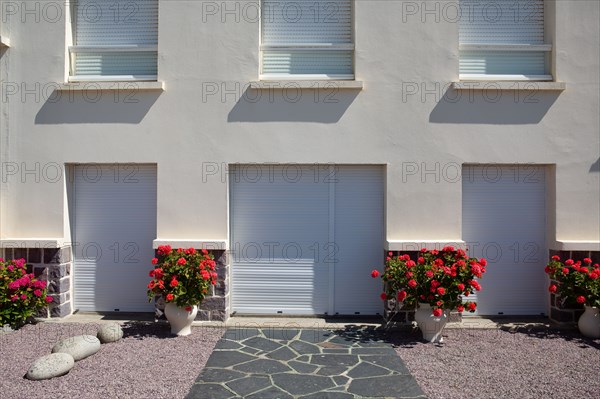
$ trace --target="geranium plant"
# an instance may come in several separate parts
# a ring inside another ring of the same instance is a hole
[[[552,280],[557,281],[549,286],[549,292],[558,293],[562,306],[578,304],[600,308],[600,265],[596,264],[592,265],[592,259],[586,258],[581,261],[576,261],[568,259],[562,262],[559,256],[553,256],[550,261],[545,270]]]
[[[147,293],[150,301],[157,295],[161,295],[167,303],[174,303],[180,307],[184,307],[189,311],[193,306],[201,303],[208,292],[210,285],[215,285],[217,281],[216,265],[213,255],[205,249],[198,251],[194,248],[173,250],[170,245],[158,246],[158,258],[152,258],[152,264],[156,266],[149,274],[152,279],[148,285]]]
[[[36,279],[32,273],[27,274],[25,266],[25,259],[9,260],[5,261],[0,257],[0,327],[7,324],[13,327],[18,327],[27,321],[36,311],[44,308],[52,301],[52,297],[47,296],[46,281]]]
[[[433,315],[437,317],[441,316],[444,310],[453,310],[475,312],[477,302],[465,300],[469,295],[482,288],[476,278],[481,278],[486,269],[487,262],[484,258],[480,259],[469,257],[464,250],[446,246],[441,251],[421,249],[416,260],[411,259],[407,254],[395,256],[390,251],[386,259],[384,272],[381,276],[386,288],[381,295],[382,299],[397,299],[403,309],[415,309],[418,303],[426,303],[431,305]],[[375,270],[370,275],[375,278],[379,277],[379,271]]]

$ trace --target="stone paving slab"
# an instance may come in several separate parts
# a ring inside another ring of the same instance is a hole
[[[259,398],[321,399],[384,398],[424,399],[426,396],[393,348],[374,327],[364,328],[347,328],[343,330],[311,329],[243,329],[231,328],[227,330],[215,348],[206,365],[196,380],[186,399]]]

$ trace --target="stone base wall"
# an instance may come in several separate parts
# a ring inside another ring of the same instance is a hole
[[[73,312],[72,301],[71,284],[72,252],[70,246],[65,246],[61,248],[0,248],[0,257],[7,259],[26,259],[27,273],[34,273],[35,277],[39,279],[47,282],[47,293],[53,298],[53,302],[47,308],[40,311],[37,315],[39,317],[64,317],[69,315]]]
[[[218,276],[216,286],[211,286],[209,291],[201,305],[195,320],[210,321],[225,321],[228,317],[228,301],[229,297],[228,284],[228,262],[225,250],[210,250],[214,256],[216,264],[216,269]],[[155,320],[165,319],[164,312],[165,303],[161,296],[155,297]]]
[[[583,305],[576,305],[574,304],[565,306],[559,296],[553,293],[550,293],[550,319],[555,322],[559,323],[572,324],[576,323],[581,315],[584,311]],[[585,258],[591,258],[593,263],[600,263],[600,251],[567,251],[549,250],[549,259],[553,256],[558,255],[563,262],[568,259],[578,260],[582,260]],[[555,280],[550,283],[556,284]]]

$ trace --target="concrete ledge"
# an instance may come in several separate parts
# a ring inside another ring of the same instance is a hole
[[[91,81],[87,82],[71,82],[58,84],[56,89],[60,91],[86,91],[90,90],[113,91],[117,91],[121,90],[130,92],[133,91],[162,91],[165,89],[165,85],[163,81],[150,82],[148,81]]]
[[[5,36],[0,36],[0,47],[10,47],[10,39]]]
[[[564,240],[558,241],[558,240],[550,244],[550,249],[554,250],[563,251],[600,251],[600,241],[570,241]]]
[[[456,90],[515,90],[538,91],[564,91],[566,88],[566,82],[554,82],[532,81],[460,81],[458,82],[452,82],[451,87]]]
[[[201,240],[191,239],[158,239],[158,238],[153,241],[153,248],[156,249],[162,245],[169,245],[174,248],[188,248],[192,247],[197,249],[204,248],[210,250],[228,250],[228,240],[200,239]]]
[[[338,89],[354,89],[359,90],[363,89],[363,81],[347,80],[262,80],[260,81],[254,81],[250,82],[250,89],[263,89],[261,90],[270,89],[316,89],[314,90],[323,89],[327,90]]]
[[[444,247],[450,245],[459,248],[466,249],[467,243],[461,240],[453,240],[449,239],[447,240],[402,240],[386,241],[386,250],[393,251],[418,251],[422,248],[432,249],[436,249],[440,250]]]
[[[9,238],[5,239],[0,239],[0,248],[62,248],[65,244],[64,239],[56,238]]]

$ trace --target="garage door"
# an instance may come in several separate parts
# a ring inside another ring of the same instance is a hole
[[[545,241],[546,210],[545,203],[545,167],[526,165],[503,166],[493,165],[483,166],[464,166],[463,171],[463,240],[468,242],[470,256],[484,257],[489,261],[487,272],[482,280],[483,289],[476,297],[478,304],[478,315],[538,315],[546,312],[546,280],[544,269],[546,263],[547,251]]]
[[[383,310],[379,295],[381,290],[380,281],[369,278],[369,272],[382,264],[383,248],[383,168],[374,166],[290,165],[239,165],[231,169],[231,186],[232,309],[237,313],[273,314],[378,314]]]
[[[84,311],[153,311],[153,304],[148,303],[146,295],[146,286],[149,280],[148,273],[151,267],[150,261],[154,255],[152,243],[156,236],[156,167],[149,165],[124,165],[95,165],[79,165],[74,168],[72,216],[74,249],[74,304],[76,309]]]

